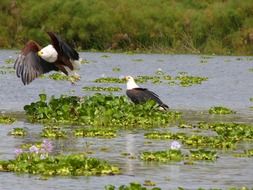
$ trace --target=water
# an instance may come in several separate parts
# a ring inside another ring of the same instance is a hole
[[[98,84],[91,81],[103,76],[116,77],[128,75],[136,76],[141,75],[154,75],[158,68],[170,75],[175,76],[180,72],[186,72],[190,75],[208,77],[208,80],[199,85],[189,87],[171,86],[164,84],[155,84],[149,83],[140,85],[155,91],[173,110],[182,111],[184,119],[193,123],[201,121],[229,121],[253,123],[252,111],[249,107],[253,105],[248,98],[253,97],[252,91],[253,87],[253,73],[249,69],[253,68],[253,57],[219,56],[210,57],[195,55],[184,55],[138,54],[133,55],[102,53],[88,53],[84,52],[80,54],[82,58],[88,60],[90,64],[83,64],[80,71],[81,81],[74,85],[64,81],[56,81],[48,79],[37,79],[27,86],[23,86],[22,81],[13,74],[0,73],[0,111],[7,114],[14,114],[19,120],[11,125],[0,125],[0,159],[12,159],[14,156],[13,149],[23,143],[37,140],[42,127],[40,124],[31,124],[26,121],[23,110],[23,106],[37,100],[40,93],[44,92],[49,95],[54,95],[58,96],[62,94],[73,95],[88,95],[94,92],[81,91],[83,86],[118,86],[125,89],[125,84]],[[89,138],[72,138],[65,140],[54,140],[55,147],[64,147],[63,151],[74,152],[82,152],[88,148],[93,152],[92,156],[104,159],[122,168],[123,175],[95,177],[54,177],[42,181],[39,176],[23,175],[17,175],[13,173],[0,173],[0,190],[18,190],[22,189],[31,190],[80,190],[103,189],[107,184],[120,185],[135,181],[142,183],[146,180],[154,181],[161,189],[175,189],[180,186],[188,189],[205,188],[227,188],[233,186],[239,187],[244,186],[253,187],[253,165],[252,158],[236,158],[228,154],[222,153],[216,162],[200,162],[194,165],[186,165],[182,163],[170,164],[152,164],[143,162],[138,159],[140,152],[163,150],[169,147],[169,141],[154,141],[150,144],[146,142],[151,140],[144,139],[143,135],[146,131],[141,130],[129,131],[121,130],[116,138],[111,139]],[[231,108],[238,113],[234,115],[224,116],[210,116],[206,111],[213,106],[223,106]],[[7,134],[13,127],[26,127],[29,131],[29,135],[24,138],[15,138]],[[16,51],[0,51],[0,66],[12,66],[12,64],[6,64],[4,60],[17,57]],[[137,158],[133,159],[121,154],[126,152]],[[112,70],[116,67],[120,67],[119,73]],[[124,90],[115,94],[126,94]]]

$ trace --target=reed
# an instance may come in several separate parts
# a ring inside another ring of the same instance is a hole
[[[90,0],[83,1],[79,0],[65,1],[60,0],[42,1],[25,0],[15,1],[2,0],[0,6],[0,48],[20,48],[29,39],[34,39],[43,44],[48,40],[45,31],[49,30],[54,31],[60,34],[69,42],[81,50],[89,50],[93,49],[100,50],[142,51],[166,53],[194,53],[217,54],[233,54],[248,55],[253,54],[253,0],[247,0],[242,1],[236,0],[179,0],[181,1],[171,0],[166,1],[160,0]]]

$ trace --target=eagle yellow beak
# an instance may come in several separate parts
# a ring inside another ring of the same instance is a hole
[[[37,52],[38,56],[42,57],[40,56],[42,56],[42,52],[40,51]]]

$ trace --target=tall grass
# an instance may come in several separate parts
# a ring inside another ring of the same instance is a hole
[[[34,39],[43,45],[49,40],[44,31],[54,31],[58,33],[71,43],[80,49],[89,49],[106,50],[110,49],[131,50],[149,50],[157,52],[195,53],[236,54],[242,54],[246,55],[253,54],[253,0],[146,0],[55,0],[45,1],[23,0],[1,0],[0,7],[0,47],[5,48],[21,48],[27,40]]]

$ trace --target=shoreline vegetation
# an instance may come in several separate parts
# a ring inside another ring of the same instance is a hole
[[[59,0],[43,1],[21,0],[2,0],[0,6],[0,48],[9,49],[22,48],[28,40],[33,39],[43,46],[49,41],[45,31],[53,31],[59,34],[67,41],[74,46],[80,51],[86,50],[107,51],[124,51],[162,53],[181,53],[231,55],[253,55],[253,0],[247,0],[242,1],[236,0],[170,0],[166,1],[162,0],[131,0],[127,1],[121,0],[89,0],[83,1],[79,0],[65,1]]]

